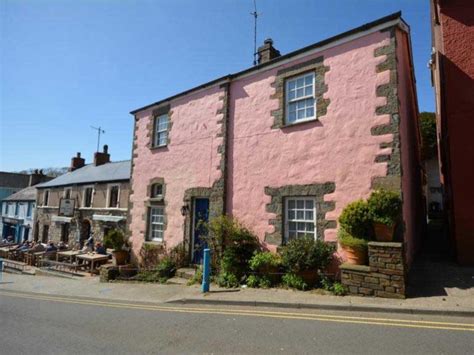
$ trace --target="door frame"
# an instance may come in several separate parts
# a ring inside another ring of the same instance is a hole
[[[195,249],[194,251],[195,237],[195,232],[196,204],[196,200],[200,199],[204,199],[208,200],[208,219],[209,221],[210,203],[210,198],[208,197],[193,197],[191,200],[192,207],[191,218],[191,241],[190,254],[190,258],[191,264],[194,264],[194,255]]]

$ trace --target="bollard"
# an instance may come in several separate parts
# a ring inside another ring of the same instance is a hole
[[[203,252],[203,267],[202,288],[202,292],[204,293],[209,292],[210,284],[210,249],[206,248]]]

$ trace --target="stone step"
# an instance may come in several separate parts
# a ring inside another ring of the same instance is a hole
[[[172,278],[167,280],[166,283],[166,284],[173,285],[187,285],[189,279],[187,279],[179,277],[174,277]]]
[[[186,268],[181,268],[176,271],[176,277],[182,278],[188,280],[193,278],[195,274],[196,270],[195,268],[188,267]]]

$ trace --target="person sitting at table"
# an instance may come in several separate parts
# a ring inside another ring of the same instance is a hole
[[[24,241],[20,246],[15,249],[21,252],[25,252],[29,250],[30,248],[30,242],[28,241]]]
[[[97,254],[106,255],[107,255],[107,253],[106,248],[101,244],[103,243],[97,242],[96,244],[95,251]]]
[[[33,243],[33,245],[31,247],[29,251],[33,253],[45,251],[45,250],[44,246],[40,243],[39,242],[37,243]]]
[[[46,252],[50,252],[57,251],[57,248],[52,241],[49,241],[48,245],[46,249]]]
[[[67,250],[68,248],[68,246],[62,241],[61,241],[58,243],[58,247],[57,245],[58,250],[62,251],[63,250]]]

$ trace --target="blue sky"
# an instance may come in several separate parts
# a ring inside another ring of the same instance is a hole
[[[253,0],[0,0],[0,170],[13,171],[30,168],[68,166],[72,156],[79,150],[89,163],[96,148],[96,133],[90,126],[102,126],[107,131],[100,144],[108,143],[112,160],[129,159],[131,155],[132,121],[131,110],[148,104],[226,74],[252,66],[253,38]],[[434,109],[434,101],[427,64],[431,45],[428,0],[257,0],[259,19],[258,44],[268,37],[274,38],[274,45],[284,54],[400,10],[411,27],[419,105],[421,111]]]

